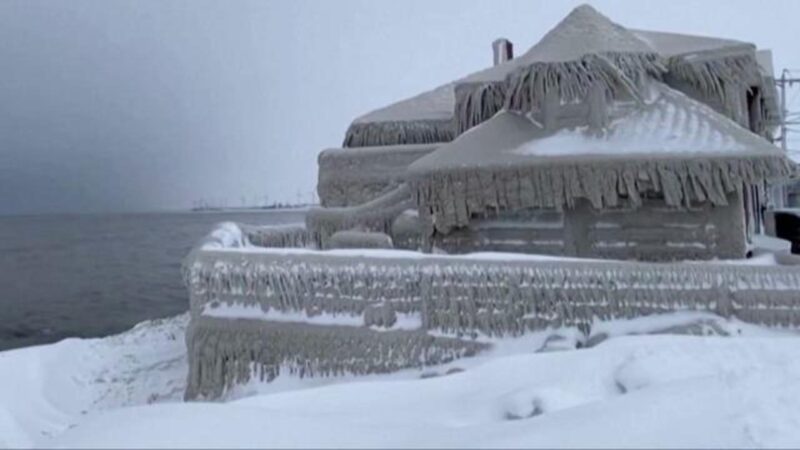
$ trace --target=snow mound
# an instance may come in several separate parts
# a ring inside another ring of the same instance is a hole
[[[688,447],[796,446],[800,441],[800,411],[795,406],[800,399],[800,353],[796,338],[725,338],[660,335],[617,338],[588,350],[506,356],[449,376],[411,380],[359,382],[247,398],[226,404],[174,404],[122,409],[91,419],[52,441],[62,447],[340,447]]]
[[[160,402],[176,402],[182,400],[188,369],[184,333],[190,317],[188,313],[174,318],[144,322],[125,333],[101,339],[67,339],[54,344],[0,352],[0,448],[17,448],[33,446],[58,434],[91,415],[116,408]]]

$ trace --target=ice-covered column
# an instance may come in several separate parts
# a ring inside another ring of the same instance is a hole
[[[600,130],[607,126],[608,118],[606,100],[606,92],[603,86],[599,83],[594,83],[590,88],[587,97],[587,101],[589,108],[588,122],[590,127],[596,130]]]

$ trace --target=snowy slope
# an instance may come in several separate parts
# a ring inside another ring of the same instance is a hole
[[[144,405],[158,401],[182,401],[187,368],[184,332],[189,318],[188,313],[171,319],[145,322],[125,333],[101,339],[67,339],[55,344],[0,352],[0,447],[25,447],[46,441],[91,414],[125,406]]]
[[[594,324],[591,348],[575,349],[577,339],[587,344],[573,328],[499,342],[493,354],[431,371],[409,371],[389,376],[319,380],[279,379],[278,384],[246,386],[230,394],[228,403],[179,403],[185,369],[182,334],[187,317],[144,324],[120,336],[94,340],[69,340],[53,345],[0,353],[0,446],[121,447],[311,447],[631,447],[654,446],[685,447],[798,447],[800,441],[800,336],[792,331],[772,331],[699,314],[686,313],[635,320]],[[626,335],[659,331],[685,334]],[[687,336],[688,331],[712,336]]]

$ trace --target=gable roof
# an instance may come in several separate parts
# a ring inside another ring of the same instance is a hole
[[[587,54],[618,53],[655,53],[653,48],[623,27],[615,23],[588,5],[582,5],[576,8],[552,29],[542,37],[540,41],[523,54],[499,65],[487,68],[469,75],[457,81],[457,83],[466,83],[497,82],[504,81],[509,74],[520,67],[536,63],[561,62],[578,60]]]
[[[527,62],[561,62],[577,60],[589,54],[620,53],[655,53],[655,49],[650,46],[624,27],[612,21],[589,5],[584,4],[574,9],[525,54],[521,58]]]
[[[629,52],[653,53],[654,49],[634,34],[618,24],[614,23],[590,6],[583,5],[576,8],[534,46],[522,55],[499,65],[476,72],[458,80],[370,112],[355,119],[353,123],[431,120],[444,120],[453,117],[454,96],[453,92],[455,84],[488,81],[503,81],[509,73],[523,65],[539,62],[561,62],[579,59],[588,54],[611,52],[622,53]]]
[[[453,82],[368,113],[354,120],[345,134],[344,147],[356,147],[390,145],[406,145],[427,144],[451,141],[456,135],[453,121],[454,95]]]
[[[577,101],[585,97],[590,89],[600,88],[609,96],[627,95],[635,98],[639,96],[637,81],[650,76],[659,76],[667,70],[655,50],[622,26],[615,23],[588,5],[582,5],[572,11],[529,50],[518,58],[515,63],[483,72],[482,77],[492,73],[499,76],[501,71],[510,70],[503,79],[477,82],[469,79],[461,81],[455,92],[455,119],[458,127],[457,131],[462,132],[489,119],[502,108],[518,110],[534,110],[542,107],[546,91],[554,94],[560,101],[569,102]]]
[[[430,120],[447,120],[452,118],[454,101],[453,90],[453,83],[447,84],[370,112],[355,119],[354,123]]]
[[[676,33],[644,30],[631,29],[632,34],[647,44],[664,57],[669,57],[709,51],[734,51],[738,50],[747,51],[754,51],[755,47],[753,44],[736,40],[694,35],[689,35]]]

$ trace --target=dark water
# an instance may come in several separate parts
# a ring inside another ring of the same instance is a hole
[[[66,337],[88,337],[101,336],[122,331],[143,320],[178,314],[188,309],[188,298],[180,276],[180,263],[193,245],[210,231],[216,223],[228,220],[254,224],[275,224],[300,222],[304,219],[302,211],[272,211],[252,213],[165,213],[118,215],[68,215],[0,217],[0,350],[56,341]]]

